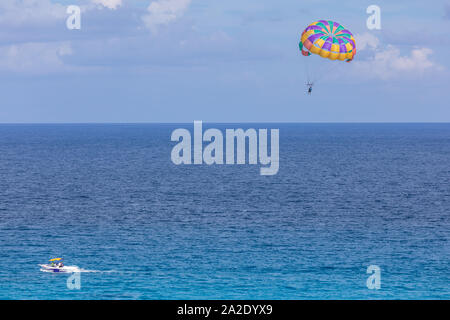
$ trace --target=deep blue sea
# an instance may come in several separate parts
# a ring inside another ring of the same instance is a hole
[[[0,125],[0,299],[432,299],[450,299],[450,124],[204,124],[204,128],[280,128],[280,169],[276,176],[259,175],[260,165],[174,165],[169,158],[174,143],[169,139],[174,128],[193,129],[193,123],[183,124],[146,124]],[[38,265],[58,256],[64,257],[66,265],[77,265],[85,271],[80,274],[81,289],[67,289],[68,275],[41,272]],[[369,290],[366,285],[368,265],[381,267],[381,289]]]

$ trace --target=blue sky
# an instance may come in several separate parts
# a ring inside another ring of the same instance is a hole
[[[352,0],[343,2],[321,0],[301,1],[231,0],[223,1],[201,0],[87,0],[83,1],[17,0],[1,0],[0,8],[0,123],[42,122],[191,122],[195,120],[216,122],[450,122],[450,65],[449,61],[450,45],[450,1],[396,1]],[[303,29],[310,23],[320,19],[330,19],[339,22],[355,34],[358,51],[354,61],[348,63],[334,62],[340,64],[330,69],[315,57],[303,57],[298,50],[298,40]],[[67,30],[66,25],[66,7],[72,3],[82,8],[81,30]],[[381,30],[368,30],[366,7],[376,3],[381,9]],[[306,95],[305,62],[312,71],[321,69],[326,75],[317,82],[311,96]]]

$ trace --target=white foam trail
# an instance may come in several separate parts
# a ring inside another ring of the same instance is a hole
[[[92,270],[80,268],[77,266],[64,266],[59,272],[55,272],[52,270],[42,268],[39,270],[43,272],[56,273],[133,273],[135,272],[129,271],[121,271],[123,272],[116,270]],[[45,265],[40,265],[41,267]]]
[[[115,273],[120,271],[114,270],[89,270],[81,268],[79,268],[76,266],[68,266],[68,267],[58,272],[54,272],[53,270],[50,270],[42,268],[39,270],[43,272],[56,273]]]
[[[92,273],[112,273],[117,272],[119,271],[113,270],[92,270],[82,269],[82,268],[77,271],[77,272]]]

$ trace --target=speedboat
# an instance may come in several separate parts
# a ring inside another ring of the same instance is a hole
[[[56,266],[53,266],[49,264],[41,264],[38,266],[41,266],[41,271],[48,272],[52,272],[69,273],[78,272],[79,270],[79,268],[75,266],[64,266],[60,267]]]
[[[40,264],[39,266],[41,267],[41,271],[45,272],[49,272],[68,273],[79,272],[80,269],[76,266],[64,266],[62,262],[62,258],[55,258],[48,260],[52,263],[48,264]],[[60,261],[56,264],[55,261]]]

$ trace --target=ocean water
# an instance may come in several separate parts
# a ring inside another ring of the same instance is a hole
[[[450,124],[204,124],[204,128],[280,128],[280,170],[276,176],[260,176],[259,165],[227,166],[175,166],[170,159],[172,129],[182,127],[192,130],[191,124],[0,125],[0,299],[432,299],[450,299]],[[67,265],[76,265],[86,271],[80,274],[81,288],[73,291],[67,288],[68,275],[41,272],[38,265],[55,256],[63,256]],[[381,267],[381,289],[369,290],[366,285],[368,265]]]

